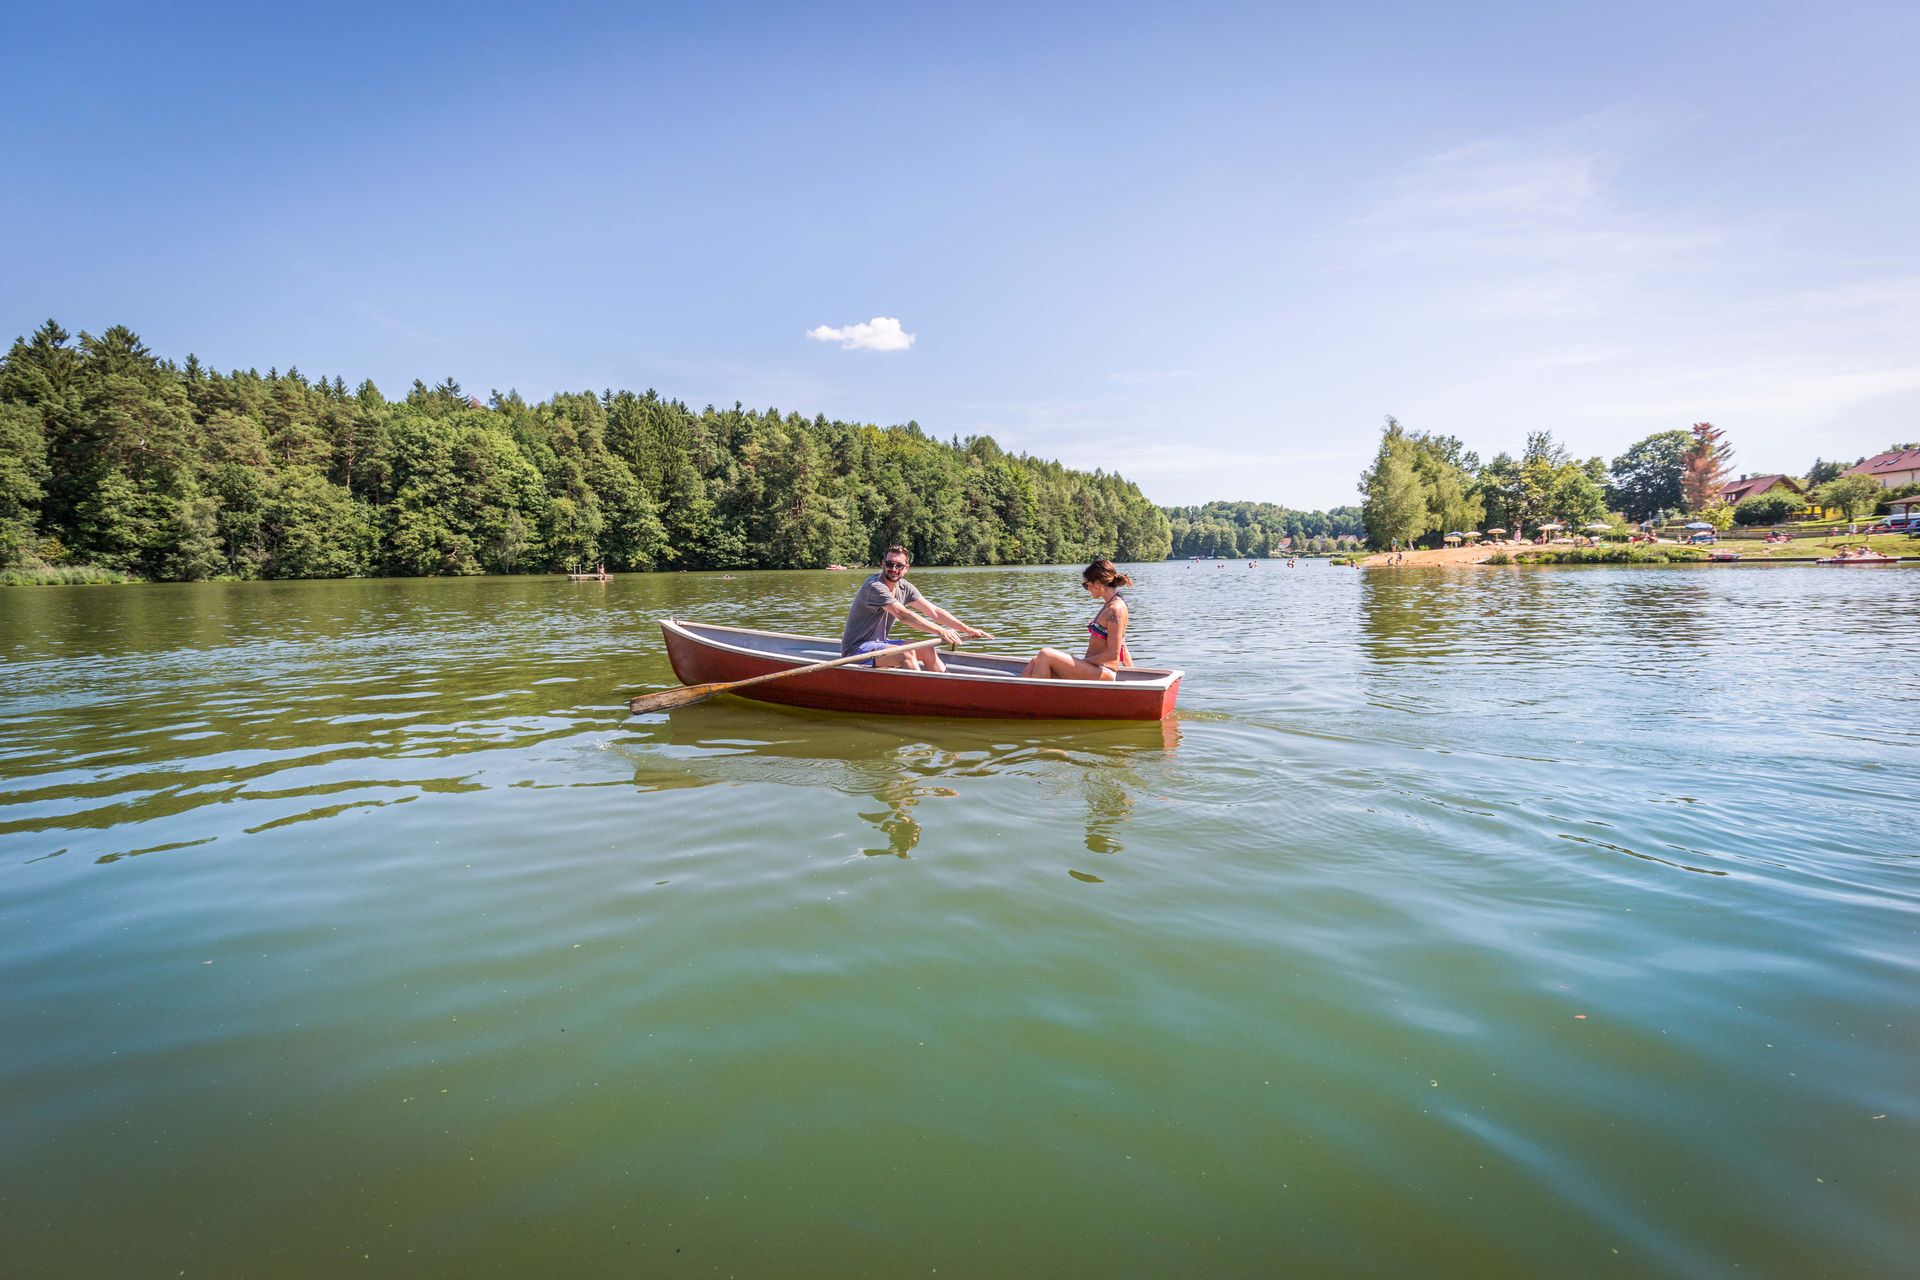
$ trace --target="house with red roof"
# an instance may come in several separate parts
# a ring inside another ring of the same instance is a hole
[[[1723,484],[1719,492],[1719,501],[1730,506],[1736,506],[1745,499],[1778,491],[1795,497],[1804,503],[1807,497],[1806,491],[1800,482],[1793,477],[1781,474],[1759,475],[1751,476],[1743,474],[1738,480]]]
[[[1899,449],[1885,452],[1866,459],[1847,471],[1847,475],[1866,475],[1873,478],[1885,489],[1913,483],[1920,483],[1920,449]]]

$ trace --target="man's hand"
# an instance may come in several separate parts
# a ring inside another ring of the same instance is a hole
[[[960,624],[960,628],[969,638],[992,639],[992,635],[984,630],[965,624]]]
[[[961,636],[955,629],[942,627],[938,629],[937,633],[945,644],[951,647],[957,647],[961,641]]]

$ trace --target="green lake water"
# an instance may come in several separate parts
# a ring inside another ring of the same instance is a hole
[[[1142,662],[1186,669],[1179,718],[1160,726],[928,721],[796,712],[732,700],[629,720],[624,698],[672,682],[653,620],[663,615],[836,635],[858,575],[821,573],[295,583],[5,590],[0,596],[0,1275],[1891,1276],[1920,1274],[1920,572],[1777,568],[1359,571],[1308,561],[1138,566],[1131,645]],[[995,652],[1077,644],[1090,608],[1073,569],[915,571],[929,597],[1003,636]]]

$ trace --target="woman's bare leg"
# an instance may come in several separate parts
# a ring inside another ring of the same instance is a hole
[[[1049,647],[1041,649],[1022,671],[1022,677],[1091,680],[1110,680],[1115,678],[1112,672],[1106,668],[1056,649]]]
[[[1063,663],[1071,664],[1070,656],[1048,646],[1042,649],[1026,664],[1021,673],[1024,678],[1058,678],[1056,671],[1056,664]]]

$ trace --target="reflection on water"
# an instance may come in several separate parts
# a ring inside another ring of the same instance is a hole
[[[633,784],[642,791],[692,787],[768,784],[833,790],[876,802],[858,812],[883,843],[860,852],[906,858],[921,842],[924,822],[938,822],[945,805],[923,802],[958,800],[962,793],[951,783],[999,775],[1044,777],[1054,790],[1076,792],[1085,807],[1085,848],[1091,852],[1118,853],[1136,789],[1161,785],[1181,736],[1177,719],[1154,722],[1037,723],[1028,721],[918,720],[823,713],[726,698],[632,721],[619,750],[633,761]]]

